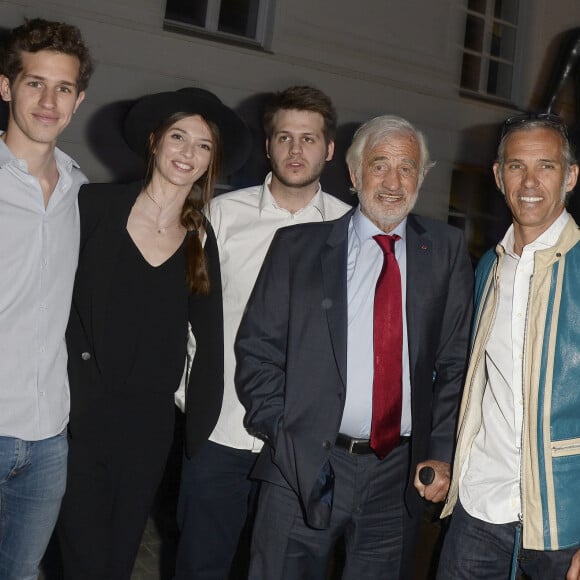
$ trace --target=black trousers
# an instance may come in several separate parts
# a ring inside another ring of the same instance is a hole
[[[177,518],[180,531],[175,580],[209,580],[246,579],[249,556],[249,542],[253,511],[252,507],[257,490],[257,483],[249,480],[249,474],[255,462],[257,454],[220,445],[207,441],[193,458],[183,460]]]
[[[73,422],[70,427],[67,487],[57,527],[65,580],[129,580],[152,503],[164,471],[174,432],[173,396],[164,395],[148,395],[138,398],[113,400],[92,409],[86,416]]]
[[[291,489],[264,482],[261,487],[251,549],[250,580],[325,580],[335,545],[340,539],[344,539],[345,559],[342,580],[408,580],[412,577],[414,552],[420,518],[411,518],[405,505],[404,497],[409,468],[409,443],[403,443],[381,461],[374,454],[362,455],[350,455],[347,451],[336,448],[330,453],[330,460],[335,476],[333,502],[330,527],[323,530],[311,528],[306,524],[298,497]]]

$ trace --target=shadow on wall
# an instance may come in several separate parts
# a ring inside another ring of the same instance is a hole
[[[455,157],[462,161],[456,163],[452,173],[448,222],[460,228],[465,232],[472,261],[476,263],[485,251],[496,244],[503,236],[511,221],[511,217],[503,196],[496,186],[492,171],[492,167],[495,160],[500,128],[495,124],[481,124],[472,126],[462,131],[458,145],[459,154]]]
[[[0,99],[0,130],[5,131],[7,127],[9,109],[7,103],[6,103]],[[4,41],[10,30],[6,28],[0,27],[0,52],[3,48]],[[0,74],[4,71],[0,70]],[[2,56],[0,53],[0,59]]]
[[[335,149],[333,159],[327,163],[325,168],[321,177],[321,182],[324,190],[334,195],[343,201],[353,206],[357,204],[358,199],[355,193],[350,190],[351,183],[345,157],[355,132],[359,127],[361,123],[348,123],[338,126],[335,139]]]
[[[580,28],[573,28],[561,34],[556,37],[547,53],[547,64],[544,69],[549,70],[551,75],[545,91],[540,97],[540,103],[537,108],[538,112],[554,113],[564,117],[569,127],[569,135],[577,157],[580,153]],[[568,203],[568,209],[575,219],[580,223],[580,199],[577,186]]]
[[[143,160],[130,149],[124,140],[122,130],[124,117],[134,100],[126,100],[108,104],[100,108],[89,120],[86,131],[88,146],[92,153],[109,171],[112,176],[111,182],[128,182],[143,178],[145,168]]]
[[[8,119],[9,108],[7,103],[1,100],[0,101],[0,130],[5,131],[7,127]]]
[[[245,122],[250,130],[251,136],[251,151],[247,161],[240,169],[228,178],[223,178],[220,182],[227,186],[223,191],[243,188],[255,185],[262,182],[266,174],[270,169],[269,163],[266,154],[265,144],[266,138],[262,125],[262,112],[265,104],[272,93],[259,93],[242,100],[235,110]]]

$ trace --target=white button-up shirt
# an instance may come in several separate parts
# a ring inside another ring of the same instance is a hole
[[[248,434],[243,425],[244,409],[238,399],[234,385],[235,365],[234,342],[245,307],[274,234],[281,227],[302,223],[333,220],[345,214],[351,207],[333,196],[321,191],[320,187],[311,201],[303,208],[293,213],[278,206],[269,188],[272,174],[267,174],[264,184],[220,195],[212,200],[208,214],[216,235],[220,255],[224,316],[224,395],[221,413],[210,440],[219,444],[239,449],[258,451],[262,448],[262,441]]]
[[[533,273],[535,252],[555,245],[569,218],[569,214],[564,211],[545,233],[524,247],[521,256],[514,253],[514,241],[513,226],[509,228],[501,243],[505,251],[499,278],[499,302],[487,345],[485,358],[487,381],[482,404],[482,424],[472,446],[469,458],[464,467],[460,485],[460,500],[466,511],[474,517],[490,523],[498,524],[516,521],[521,511],[520,475],[521,467],[521,446],[523,415],[523,353],[530,280]]]
[[[41,440],[56,435],[64,429],[68,421],[69,403],[65,333],[69,315],[74,278],[78,257],[80,235],[77,196],[80,185],[88,181],[70,157],[58,149],[54,151],[59,175],[59,180],[45,209],[43,192],[37,179],[29,174],[25,160],[15,158],[4,142],[0,142],[0,435],[29,440]]]

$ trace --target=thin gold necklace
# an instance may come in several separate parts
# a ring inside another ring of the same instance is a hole
[[[162,206],[158,203],[151,193],[146,189],[145,188],[145,193],[150,200],[161,210],[163,210]]]
[[[167,232],[167,230],[172,229],[175,225],[179,229],[180,222],[180,218],[179,218],[173,222],[162,227],[160,227],[154,224],[154,228],[158,234],[163,234]],[[151,193],[146,189],[144,191],[146,195],[159,209],[161,211],[163,210],[162,206],[158,203]]]

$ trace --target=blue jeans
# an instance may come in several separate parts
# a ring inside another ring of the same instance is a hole
[[[451,518],[451,522],[445,538],[439,562],[437,580],[509,580],[510,576],[518,578],[523,574],[532,580],[564,580],[572,557],[578,547],[554,551],[538,551],[519,548],[516,569],[512,571],[512,558],[514,550],[514,542],[517,523],[491,524],[473,517],[466,512],[458,501]]]
[[[66,484],[67,454],[66,430],[56,436],[42,441],[26,441],[9,437],[0,437],[0,577],[4,580],[35,580],[38,576],[38,566],[43,556],[55,525]]]

